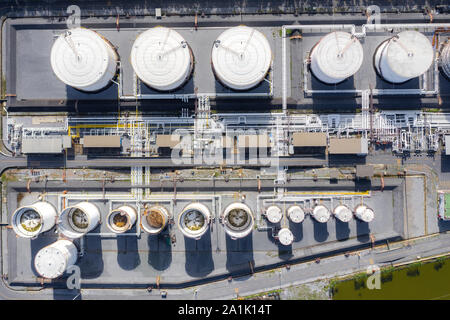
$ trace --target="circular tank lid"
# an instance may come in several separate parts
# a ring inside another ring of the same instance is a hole
[[[70,227],[74,230],[78,232],[84,233],[88,229],[90,221],[88,214],[82,209],[76,206],[72,207],[69,212],[67,217]]]
[[[242,26],[237,26],[224,31],[217,39],[214,43],[212,50],[212,63],[215,74],[224,85],[236,90],[247,90],[259,84],[265,77],[271,65],[272,59],[272,52],[267,38],[259,31],[253,28]]]
[[[337,83],[355,74],[361,67],[363,60],[363,49],[361,44],[357,38],[346,32],[336,31],[329,34],[322,38],[313,50],[312,53],[321,73],[325,75],[324,79],[320,79],[326,82]],[[315,74],[320,78],[320,74]]]
[[[190,49],[183,37],[176,31],[172,29],[163,27],[155,27],[146,31],[138,36],[133,45],[131,52],[131,63],[134,70],[138,77],[148,85],[158,90],[166,91],[175,89],[184,83],[190,74],[192,57]]]
[[[374,218],[374,211],[366,206],[367,205],[361,205],[356,208],[356,214],[362,221],[367,222],[371,222]]]
[[[286,245],[291,245],[294,239],[292,232],[288,229],[286,228],[282,228],[278,233],[278,238],[281,244]]]
[[[60,276],[65,272],[67,264],[66,255],[57,248],[50,246],[45,247],[38,252],[35,258],[35,266],[36,270],[41,276],[45,278],[52,279],[56,278]]]
[[[449,79],[450,79],[450,41],[447,41],[443,47],[442,51],[440,55],[441,63],[441,67],[444,72]]]
[[[300,206],[294,205],[295,206],[291,206],[288,210],[288,215],[290,220],[295,223],[301,223],[304,219],[305,215],[304,211]]]
[[[153,206],[146,210],[147,214],[142,216],[141,223],[142,226],[145,231],[151,234],[157,234],[163,230],[167,223],[167,219],[169,214],[165,208],[161,206]]]
[[[266,216],[269,222],[274,223],[278,223],[280,222],[282,218],[282,214],[281,210],[278,206],[272,205],[273,206],[269,206],[266,210]]]
[[[430,42],[426,36],[419,32],[415,31],[402,31],[397,36],[390,39],[386,49],[386,61],[390,69],[396,74],[405,78],[414,78],[419,76],[426,72],[429,69],[433,62],[434,52]]]
[[[330,211],[323,205],[318,205],[314,207],[313,211],[313,215],[316,220],[321,223],[324,223],[328,221],[330,217]]]
[[[51,64],[54,72],[59,79],[67,85],[81,89],[88,87],[98,82],[104,75],[107,71],[109,61],[109,57],[107,49],[108,45],[100,35],[91,30],[83,28],[77,28],[68,30],[57,38],[53,45],[51,52]]]
[[[352,219],[353,215],[352,211],[346,206],[344,205],[339,205],[334,209],[334,213],[336,218],[343,222],[348,222]]]

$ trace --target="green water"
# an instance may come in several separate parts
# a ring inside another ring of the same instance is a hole
[[[381,289],[368,289],[366,285],[366,275],[343,281],[336,284],[333,291],[333,300],[377,300],[381,299],[388,300],[403,299],[410,300],[417,299],[424,300],[433,299],[450,300],[450,258],[446,258],[427,263],[420,264],[416,264],[398,269],[383,271],[381,273]]]

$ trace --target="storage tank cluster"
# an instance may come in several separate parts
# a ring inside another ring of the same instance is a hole
[[[119,58],[114,48],[109,41],[96,32],[85,28],[76,28],[68,30],[57,38],[51,50],[51,66],[56,76],[68,86],[87,92],[95,92],[106,88],[116,75]],[[130,62],[135,73],[140,80],[152,89],[160,91],[173,91],[184,85],[191,76],[194,66],[194,55],[188,43],[178,32],[170,28],[158,26],[150,29],[140,34],[133,43],[130,55]],[[241,26],[228,29],[218,36],[212,47],[211,57],[212,69],[218,81],[225,86],[238,91],[247,90],[257,86],[266,76],[271,66],[273,58],[269,42],[263,33],[253,28]]]
[[[431,67],[434,57],[434,50],[428,38],[419,31],[403,31],[392,37],[382,42],[377,48],[373,57],[373,63],[378,75],[386,81],[393,83],[402,83],[422,75]],[[358,39],[348,32],[337,31],[328,34],[319,40],[311,50],[309,57],[311,71],[318,80],[327,84],[337,84],[354,75],[361,67],[363,60],[363,49],[361,44]],[[448,52],[450,49],[443,48],[443,53],[447,49],[447,63],[450,59]],[[446,63],[447,71],[450,71],[450,64]]]

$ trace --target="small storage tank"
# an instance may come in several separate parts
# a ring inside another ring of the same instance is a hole
[[[118,234],[123,233],[131,229],[136,221],[137,217],[136,210],[132,207],[128,205],[123,205],[113,210],[108,214],[107,219],[107,225],[109,229],[113,232]]]
[[[415,31],[403,31],[397,35],[386,40],[380,44],[376,51],[374,58],[374,65],[379,75],[385,80],[392,83],[402,83],[419,76],[423,74],[429,69],[433,62],[434,55],[434,51],[430,42],[426,36],[419,32]]]
[[[274,224],[279,223],[281,220],[283,215],[281,210],[278,206],[274,205],[270,206],[266,209],[266,214],[265,214],[268,221]]]
[[[166,227],[169,220],[169,212],[162,206],[154,205],[144,211],[144,213],[141,218],[141,225],[144,230],[148,233],[154,235],[158,234]]]
[[[100,213],[98,209],[94,204],[87,202],[81,202],[73,206],[68,207],[61,212],[59,219],[58,230],[65,236],[72,239],[79,238],[95,228],[99,224],[100,218]]]
[[[186,237],[192,238],[197,240],[200,239],[203,234],[205,234],[209,226],[210,221],[211,217],[210,210],[204,205],[200,203],[192,203],[184,208],[178,219],[178,227]]]
[[[355,211],[355,213],[354,211],[356,217],[361,220],[368,223],[369,222],[371,222],[374,218],[374,211],[370,208],[363,204],[356,206]]]
[[[190,77],[194,64],[194,58],[191,50],[189,46],[182,36],[176,31],[172,29],[164,27],[155,27],[146,31],[139,35],[133,44],[130,57],[132,66],[137,76],[147,85],[152,88],[161,91],[168,91],[176,89],[183,85]]]
[[[57,214],[56,210],[52,204],[44,201],[40,201],[30,205],[19,208],[12,214],[12,228],[19,237],[28,238],[32,238],[37,236],[41,233],[48,231],[55,225]]]
[[[342,222],[348,222],[352,219],[353,215],[352,211],[345,205],[338,205],[334,210],[333,212],[335,217]]]
[[[328,84],[335,84],[341,82],[355,74],[361,67],[363,60],[363,49],[361,44],[358,39],[349,33],[340,31],[336,31],[328,34],[325,36],[312,48],[310,56],[311,62],[311,70],[315,77],[321,81]]]
[[[106,39],[96,32],[85,28],[77,28],[68,30],[57,38],[53,45],[51,52],[51,66],[56,76],[67,85],[83,91],[91,92],[100,90],[108,86],[116,73],[117,67],[118,56],[114,48]]]
[[[218,80],[224,85],[235,90],[247,90],[256,86],[264,79],[270,68],[272,63],[272,52],[268,41],[264,34],[253,28],[245,26],[237,26],[224,31],[213,44],[212,53],[212,65],[213,71]]]
[[[224,211],[222,220],[224,224],[224,228],[226,233],[233,239],[243,238],[251,233],[254,225],[254,218],[250,208],[246,205],[242,203],[237,202],[229,205]]]
[[[305,215],[304,211],[301,207],[297,205],[294,205],[289,208],[287,213],[288,217],[292,222],[297,223],[301,223],[304,219]]]
[[[280,229],[277,236],[280,243],[283,245],[287,246],[292,244],[294,239],[292,232],[287,228],[284,228]]]
[[[449,80],[450,80],[450,40],[448,40],[441,46],[440,59],[440,69],[445,77]]]
[[[324,223],[325,223],[329,220],[330,216],[331,215],[329,210],[326,206],[322,205],[319,204],[314,207],[312,214],[314,218],[317,222]]]
[[[34,265],[37,272],[41,277],[49,279],[54,279],[62,276],[67,269],[68,268],[76,263],[77,259],[77,248],[71,241],[67,240],[59,240],[39,250],[34,259]]]

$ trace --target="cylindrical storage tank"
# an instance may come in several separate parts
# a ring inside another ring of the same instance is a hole
[[[59,240],[39,250],[34,259],[34,265],[37,272],[41,277],[49,279],[54,279],[62,276],[67,269],[68,268],[76,263],[77,259],[77,248],[71,241],[67,240]]]
[[[419,76],[425,73],[433,63],[434,51],[430,42],[426,36],[419,32],[415,31],[403,31],[397,35],[386,40],[380,44],[375,53],[374,58],[374,65],[379,75],[385,80],[392,83],[402,83]]]
[[[448,40],[442,45],[440,55],[440,68],[445,77],[449,80],[450,80],[450,41]]]
[[[283,215],[281,210],[278,206],[274,205],[267,207],[265,215],[268,220],[268,221],[274,224],[279,223],[281,220]]]
[[[189,46],[182,36],[176,31],[172,29],[164,27],[155,27],[140,34],[135,41],[132,47],[130,59],[133,68],[136,74],[145,84],[154,89],[161,91],[168,91],[176,89],[183,85],[190,78],[194,63],[194,58],[191,50]]]
[[[297,223],[301,223],[304,219],[305,215],[304,211],[301,207],[297,205],[294,205],[289,208],[287,213],[288,217],[292,222]]]
[[[94,229],[98,224],[100,220],[100,213],[98,209],[94,204],[87,202],[81,202],[73,206],[68,207],[62,211],[59,218],[58,229],[63,235],[67,237],[72,239],[79,238],[90,231]]]
[[[294,239],[292,232],[287,228],[284,228],[280,229],[277,235],[279,242],[283,245],[287,246],[292,244]]]
[[[144,230],[148,233],[152,235],[158,234],[166,227],[169,220],[169,214],[167,210],[163,207],[158,205],[154,205],[144,211],[144,213],[141,218],[141,225]]]
[[[83,91],[92,92],[100,90],[104,88],[109,84],[116,74],[118,57],[113,47],[108,41],[95,31],[83,28],[77,28],[68,30],[57,38],[53,45],[51,52],[51,66],[56,76],[67,85]]]
[[[40,201],[30,205],[19,208],[12,214],[12,225],[13,229],[18,236],[25,238],[32,238],[51,229],[55,224],[57,216],[56,210],[52,204],[44,201]]]
[[[192,238],[197,240],[200,239],[203,234],[205,234],[209,226],[211,215],[209,209],[204,205],[200,203],[192,203],[184,208],[178,219],[178,227],[186,237]]]
[[[123,233],[131,229],[135,222],[136,222],[137,216],[136,210],[132,207],[128,205],[123,205],[118,208],[113,210],[108,214],[107,219],[107,225],[110,230],[115,233]]]
[[[216,40],[213,45],[212,52],[212,65],[213,71],[218,80],[224,85],[235,90],[247,90],[256,86],[264,79],[270,68],[272,63],[272,52],[268,41],[264,34],[254,28],[243,26],[237,26],[224,31]]]
[[[314,207],[312,214],[314,218],[317,222],[324,223],[326,223],[329,219],[331,215],[329,209],[323,205],[321,205],[319,204]]]
[[[321,39],[313,48],[310,55],[311,63],[311,70],[315,77],[321,81],[328,84],[335,84],[341,82],[355,74],[361,67],[363,60],[363,49],[361,44],[358,39],[349,33],[340,31],[336,31],[328,34]]]
[[[223,220],[225,232],[233,239],[242,238],[250,234],[253,228],[254,224],[254,218],[250,208],[246,205],[238,202],[230,204],[225,210],[223,214]]]
[[[334,216],[339,220],[342,222],[348,222],[352,219],[353,215],[352,211],[345,205],[338,205],[333,211]]]
[[[363,204],[361,204],[356,207],[354,212],[356,217],[364,222],[371,222],[374,218],[374,211],[370,208]]]

